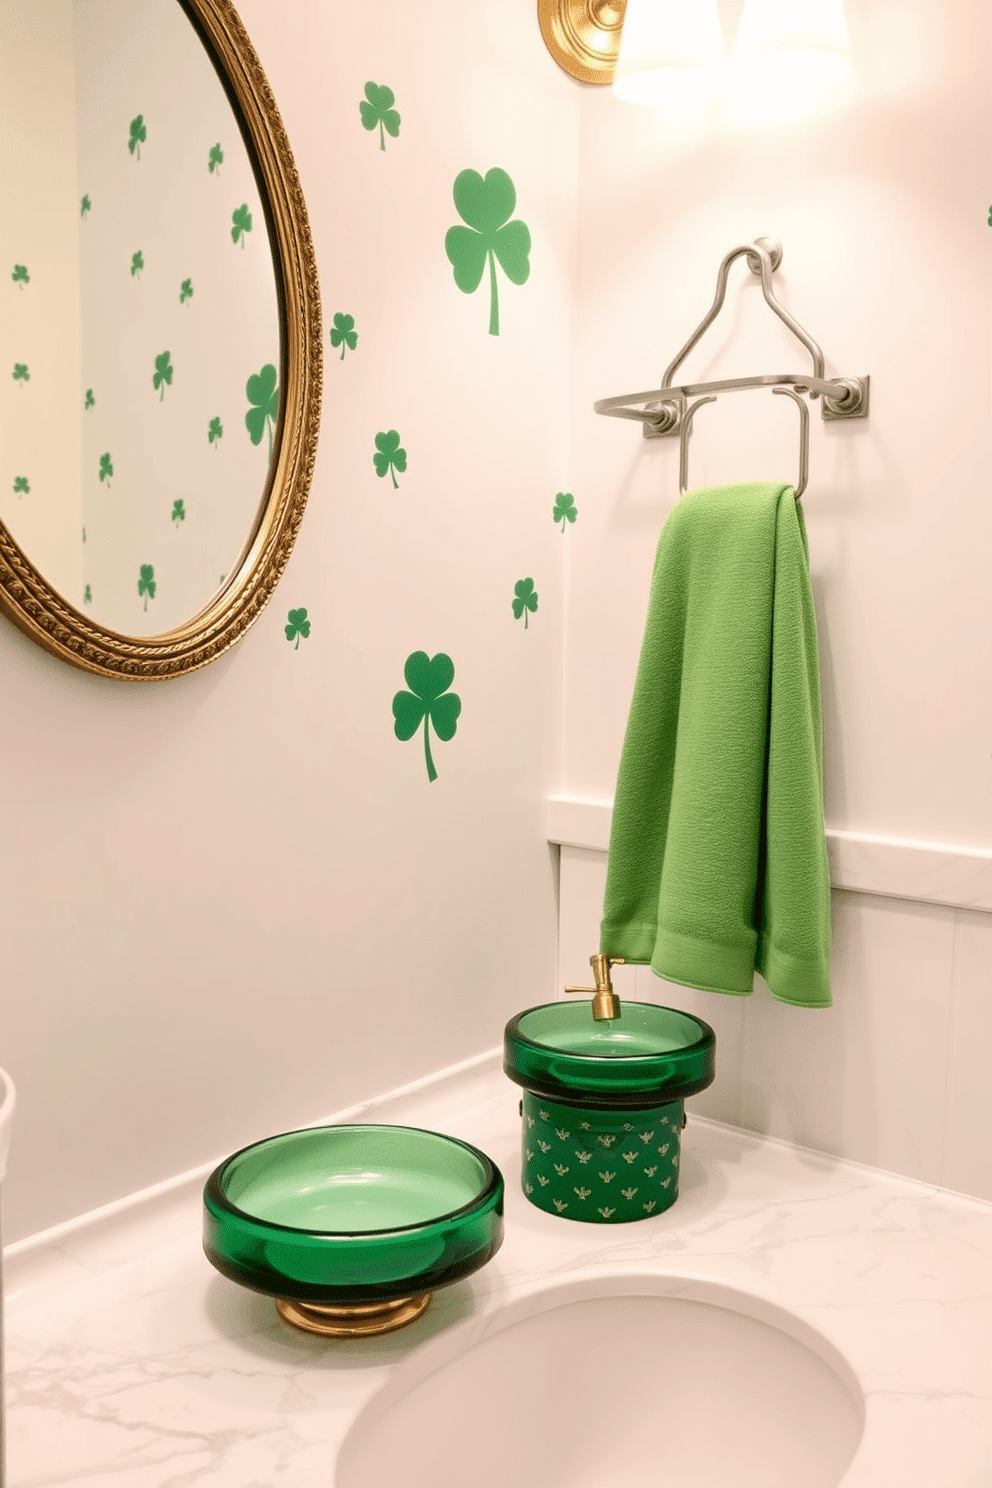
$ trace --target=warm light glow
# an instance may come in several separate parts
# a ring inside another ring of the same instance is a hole
[[[723,45],[716,0],[627,0],[613,87],[614,91],[627,101],[660,106],[672,111],[691,110],[717,95],[722,85]]]
[[[783,119],[808,114],[819,108],[827,94],[850,77],[851,63],[843,0],[746,0],[732,62],[732,94],[730,114],[737,119]]]

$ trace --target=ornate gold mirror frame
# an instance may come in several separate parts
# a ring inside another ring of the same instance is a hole
[[[129,637],[96,624],[72,606],[45,580],[0,522],[0,610],[30,638],[60,658],[90,672],[134,681],[176,677],[213,661],[238,641],[262,611],[285,567],[301,523],[315,458],[322,381],[320,308],[316,265],[305,203],[286,133],[266,78],[246,32],[230,0],[178,0],[210,54],[230,101],[257,174],[269,229],[280,309],[282,398],[272,464],[256,522],[228,583],[203,611],[177,629],[149,638]]]

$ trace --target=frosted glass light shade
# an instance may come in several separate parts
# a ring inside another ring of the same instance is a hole
[[[851,73],[850,53],[843,0],[746,0],[734,52],[733,67],[736,81],[750,88],[785,88],[793,92],[827,87],[845,80]]]
[[[716,96],[722,84],[723,44],[716,0],[627,0],[613,85],[614,92],[627,101],[669,107],[691,106]]]

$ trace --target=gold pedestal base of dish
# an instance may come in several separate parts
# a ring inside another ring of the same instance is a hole
[[[395,1330],[412,1322],[423,1313],[431,1299],[431,1292],[380,1303],[339,1306],[306,1303],[285,1299],[276,1299],[276,1308],[280,1316],[293,1327],[322,1336],[339,1337],[354,1337],[371,1336]]]

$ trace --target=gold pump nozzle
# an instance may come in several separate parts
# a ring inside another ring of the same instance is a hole
[[[593,970],[596,987],[566,986],[564,990],[567,994],[578,993],[593,993],[591,1006],[593,1018],[597,1021],[614,1020],[621,1017],[621,1008],[620,1001],[613,988],[610,976],[610,966],[626,964],[622,958],[612,958],[601,952],[590,957],[590,964]]]

